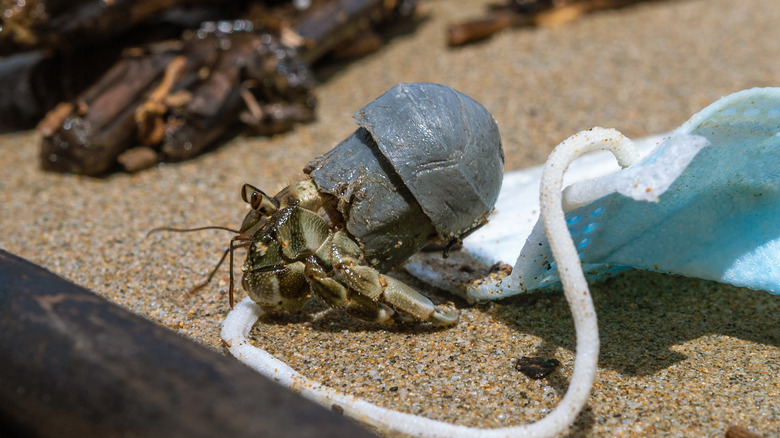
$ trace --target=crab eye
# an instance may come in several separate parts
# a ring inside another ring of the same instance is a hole
[[[253,192],[251,196],[250,203],[250,205],[253,210],[260,210],[262,203],[263,199],[262,195],[257,192]]]
[[[244,184],[241,190],[241,196],[244,202],[250,203],[251,206],[251,201],[254,195],[258,192],[260,192],[260,190],[249,184]]]
[[[257,188],[248,184],[244,184],[241,191],[242,199],[249,204],[252,209],[264,215],[270,215],[274,213],[278,210],[278,202],[276,199],[272,198]]]

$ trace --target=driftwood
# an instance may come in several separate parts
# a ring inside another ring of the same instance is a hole
[[[564,23],[575,20],[582,15],[599,10],[620,8],[649,0],[509,0],[504,4],[491,6],[489,14],[485,17],[456,24],[449,26],[447,30],[447,38],[449,46],[459,46],[488,38],[502,30],[513,27],[546,26]]]
[[[313,120],[315,103],[310,66],[325,54],[353,41],[376,25],[413,12],[414,2],[389,2],[381,0],[332,0],[317,2],[304,12],[293,11],[288,7],[270,10],[262,4],[256,4],[245,13],[251,20],[205,22],[196,30],[186,31],[181,38],[126,50],[125,55],[96,83],[79,96],[56,107],[41,122],[38,129],[42,134],[41,162],[44,169],[92,175],[101,175],[116,168],[118,162],[127,170],[136,170],[163,161],[180,161],[196,155],[212,144],[247,127],[252,134],[269,135],[290,130],[295,124]]]
[[[3,12],[2,25],[0,32],[0,56],[39,49],[52,50],[70,49],[92,46],[111,39],[138,25],[158,16],[164,22],[166,11],[182,11],[178,8],[211,3],[217,5],[227,3],[222,0],[26,0],[0,0],[0,8]]]
[[[372,435],[341,417],[281,387],[234,360],[199,345],[111,303],[95,294],[0,249],[0,425],[3,436],[68,437],[111,436],[176,437],[367,437]]]
[[[257,133],[270,134],[289,129],[293,123],[313,120],[314,113],[313,81],[307,67],[298,60],[291,49],[283,47],[271,34],[256,34],[250,31],[224,32],[216,29],[216,22],[214,28],[189,32],[180,40],[154,44],[141,49],[131,50],[96,83],[73,101],[61,104],[47,115],[38,126],[43,136],[41,158],[44,169],[93,175],[105,173],[116,163],[122,153],[137,146],[156,149],[152,163],[159,161],[179,161],[196,155],[215,140],[236,126],[241,111],[249,107],[244,121],[250,123]],[[249,22],[226,22],[232,26],[252,26]]]

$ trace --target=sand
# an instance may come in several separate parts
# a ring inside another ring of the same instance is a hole
[[[562,27],[505,31],[486,42],[458,49],[446,48],[444,31],[448,22],[480,15],[486,2],[458,1],[422,1],[414,31],[399,35],[378,53],[329,71],[318,90],[318,121],[272,138],[238,138],[212,152],[185,163],[164,165],[135,174],[115,174],[103,179],[47,173],[38,168],[38,135],[28,132],[0,135],[0,246],[88,288],[133,311],[220,351],[219,328],[227,310],[227,269],[221,270],[211,285],[190,298],[185,292],[211,271],[231,236],[224,232],[144,235],[156,226],[238,225],[246,210],[238,191],[245,181],[272,193],[299,177],[303,166],[312,158],[328,150],[356,128],[350,114],[397,82],[426,81],[447,84],[482,102],[500,123],[508,171],[541,163],[557,142],[589,126],[614,127],[632,138],[671,130],[717,98],[748,87],[779,85],[780,4],[773,0],[695,0],[648,3],[631,8],[592,15]],[[469,426],[492,427],[521,424],[540,418],[560,401],[573,367],[574,332],[567,307],[561,292],[537,293],[475,307],[423,284],[398,269],[394,274],[432,297],[437,303],[452,302],[462,313],[458,327],[440,331],[412,325],[385,327],[354,321],[313,301],[302,315],[261,320],[253,335],[255,341],[305,375],[387,407]],[[776,320],[780,298],[760,292],[691,279],[633,271],[592,287],[601,330],[602,352],[592,399],[572,429],[572,436],[721,436],[731,424],[739,424],[770,437],[780,433],[780,329]],[[531,380],[515,370],[514,361],[522,355],[554,356],[563,364],[545,380]]]

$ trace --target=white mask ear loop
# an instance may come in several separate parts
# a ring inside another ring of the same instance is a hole
[[[595,375],[599,346],[598,330],[595,312],[578,256],[564,219],[561,188],[564,173],[572,161],[583,153],[600,149],[611,150],[622,167],[638,162],[639,154],[630,142],[614,129],[594,128],[574,135],[557,146],[546,163],[541,180],[541,216],[552,252],[557,264],[566,297],[572,312],[577,336],[576,357],[572,379],[561,403],[548,415],[535,423],[496,429],[481,429],[455,425],[383,408],[342,393],[306,378],[266,352],[252,345],[247,336],[262,312],[248,297],[228,314],[222,329],[222,337],[232,354],[241,361],[284,386],[290,388],[327,407],[337,404],[343,409],[343,414],[385,432],[393,431],[417,437],[477,437],[481,438],[528,437],[551,437],[566,432],[587,401]]]
[[[640,155],[631,142],[615,129],[593,128],[575,134],[558,145],[550,155],[543,169],[540,187],[541,219],[549,245],[557,266],[564,293],[573,317],[576,334],[576,356],[573,373],[567,392],[558,407],[540,422],[553,421],[558,427],[556,433],[563,432],[582,409],[587,401],[595,377],[599,348],[599,338],[596,314],[578,254],[570,234],[564,217],[562,193],[563,176],[570,164],[581,155],[596,150],[608,150],[614,154],[622,167],[627,167],[639,161]]]

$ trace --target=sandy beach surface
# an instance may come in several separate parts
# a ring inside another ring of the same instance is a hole
[[[238,225],[247,209],[238,193],[245,181],[272,193],[299,178],[306,162],[336,145],[356,128],[351,113],[399,82],[427,81],[449,85],[475,98],[492,112],[501,129],[508,171],[542,163],[554,145],[573,133],[592,126],[612,127],[632,138],[669,131],[717,98],[745,88],[780,85],[780,4],[775,0],[690,0],[651,2],[625,9],[594,14],[561,27],[507,30],[484,42],[457,49],[446,48],[445,30],[448,23],[481,15],[488,1],[421,1],[414,29],[396,37],[375,55],[328,70],[318,89],[318,121],[272,138],[239,138],[193,160],[130,174],[117,173],[101,179],[42,172],[38,162],[39,139],[34,131],[0,135],[0,246],[92,290],[130,310],[220,351],[219,327],[228,310],[226,268],[200,293],[188,298],[186,290],[205,279],[231,237],[222,231],[144,236],[158,226]],[[442,331],[403,323],[389,328],[351,320],[313,300],[301,315],[262,319],[252,334],[254,341],[308,377],[389,408],[464,425],[488,428],[536,421],[557,405],[566,389],[574,358],[574,331],[566,302],[560,292],[536,293],[487,304],[471,305],[413,279],[401,268],[392,273],[441,303],[452,302],[462,312],[459,326]],[[780,296],[710,282],[644,272],[630,272],[592,287],[602,335],[599,370],[591,399],[571,430],[571,436],[722,436],[730,425],[740,424],[768,437],[780,435]],[[515,369],[516,358],[531,355],[556,357],[562,365],[546,379],[531,380]]]

